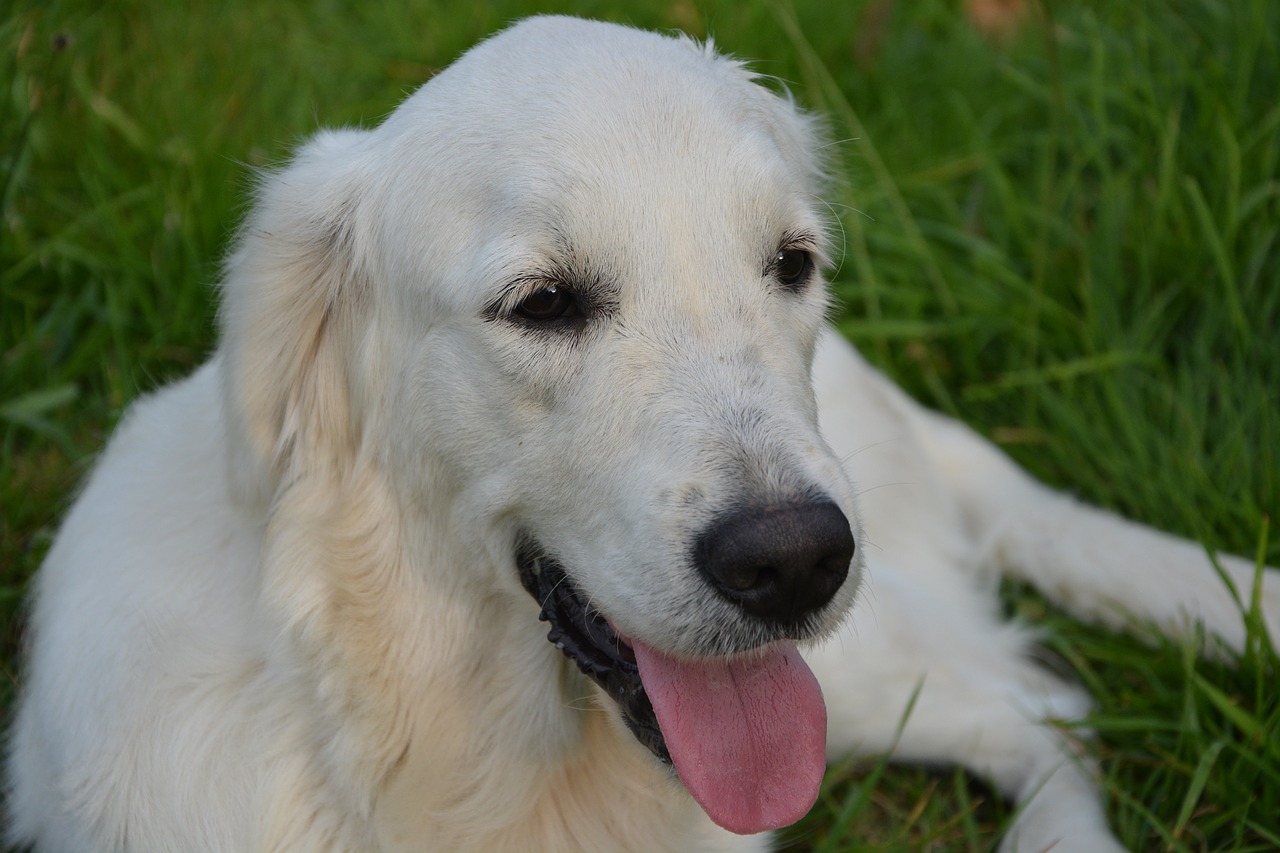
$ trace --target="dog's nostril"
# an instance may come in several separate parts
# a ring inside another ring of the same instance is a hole
[[[761,574],[773,574],[772,569],[765,567],[761,569],[754,569],[750,567],[745,567],[741,570],[728,572],[724,571],[722,566],[716,566],[717,572],[716,576],[728,590],[736,592],[747,592],[761,584]]]
[[[855,548],[851,528],[843,512],[832,502],[823,500],[785,506],[739,510],[716,521],[699,539],[695,554],[696,565],[720,593],[755,617],[791,626],[827,603],[845,581]]]

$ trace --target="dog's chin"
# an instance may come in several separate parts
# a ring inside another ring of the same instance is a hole
[[[618,705],[625,723],[634,736],[662,762],[671,765],[671,758],[652,706],[642,684],[633,651],[600,612],[587,606],[573,585],[561,564],[546,554],[534,540],[524,536],[517,549],[516,560],[521,581],[525,588],[541,605],[540,619],[550,624],[548,639],[569,658]]]

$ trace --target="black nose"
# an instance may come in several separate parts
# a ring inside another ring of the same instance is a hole
[[[856,545],[846,515],[833,503],[825,499],[784,506],[738,510],[717,520],[702,534],[695,548],[695,562],[714,587],[729,600],[757,618],[792,626],[831,600],[846,578]]]

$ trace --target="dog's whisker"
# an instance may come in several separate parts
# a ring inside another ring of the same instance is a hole
[[[844,261],[847,254],[847,233],[842,219],[836,209],[836,204],[824,198],[819,197],[818,200],[825,205],[831,214],[831,217],[839,228],[840,238],[840,260],[832,275],[833,279],[837,278],[843,268]]]
[[[891,482],[884,482],[859,489],[856,493],[859,498],[882,489],[901,487],[919,487],[921,483],[913,481],[895,481]]]
[[[846,464],[851,460],[869,451],[904,442],[906,439],[900,435],[875,442],[863,444],[840,457],[841,463]]]
[[[844,138],[832,140],[818,147],[820,150],[832,147],[836,147],[857,141],[861,141],[862,137],[846,137]]]

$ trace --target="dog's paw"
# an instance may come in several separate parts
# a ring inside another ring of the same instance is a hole
[[[1014,826],[999,844],[998,853],[1128,853],[1128,848],[1124,847],[1109,831],[1102,827],[1074,830],[1067,834],[1052,833],[1048,835],[1035,831],[1030,827]]]
[[[1235,556],[1218,556],[1217,563],[1233,588],[1233,600],[1228,607],[1205,608],[1199,615],[1208,631],[1221,637],[1235,652],[1242,650],[1248,635],[1248,623],[1256,599],[1258,612],[1272,648],[1280,653],[1280,570],[1266,566],[1259,575],[1256,563]]]
[[[1262,622],[1270,641],[1271,647],[1280,654],[1280,570],[1268,567],[1263,570],[1261,594],[1259,598],[1259,605]],[[1251,600],[1245,600],[1246,609],[1251,607]]]

